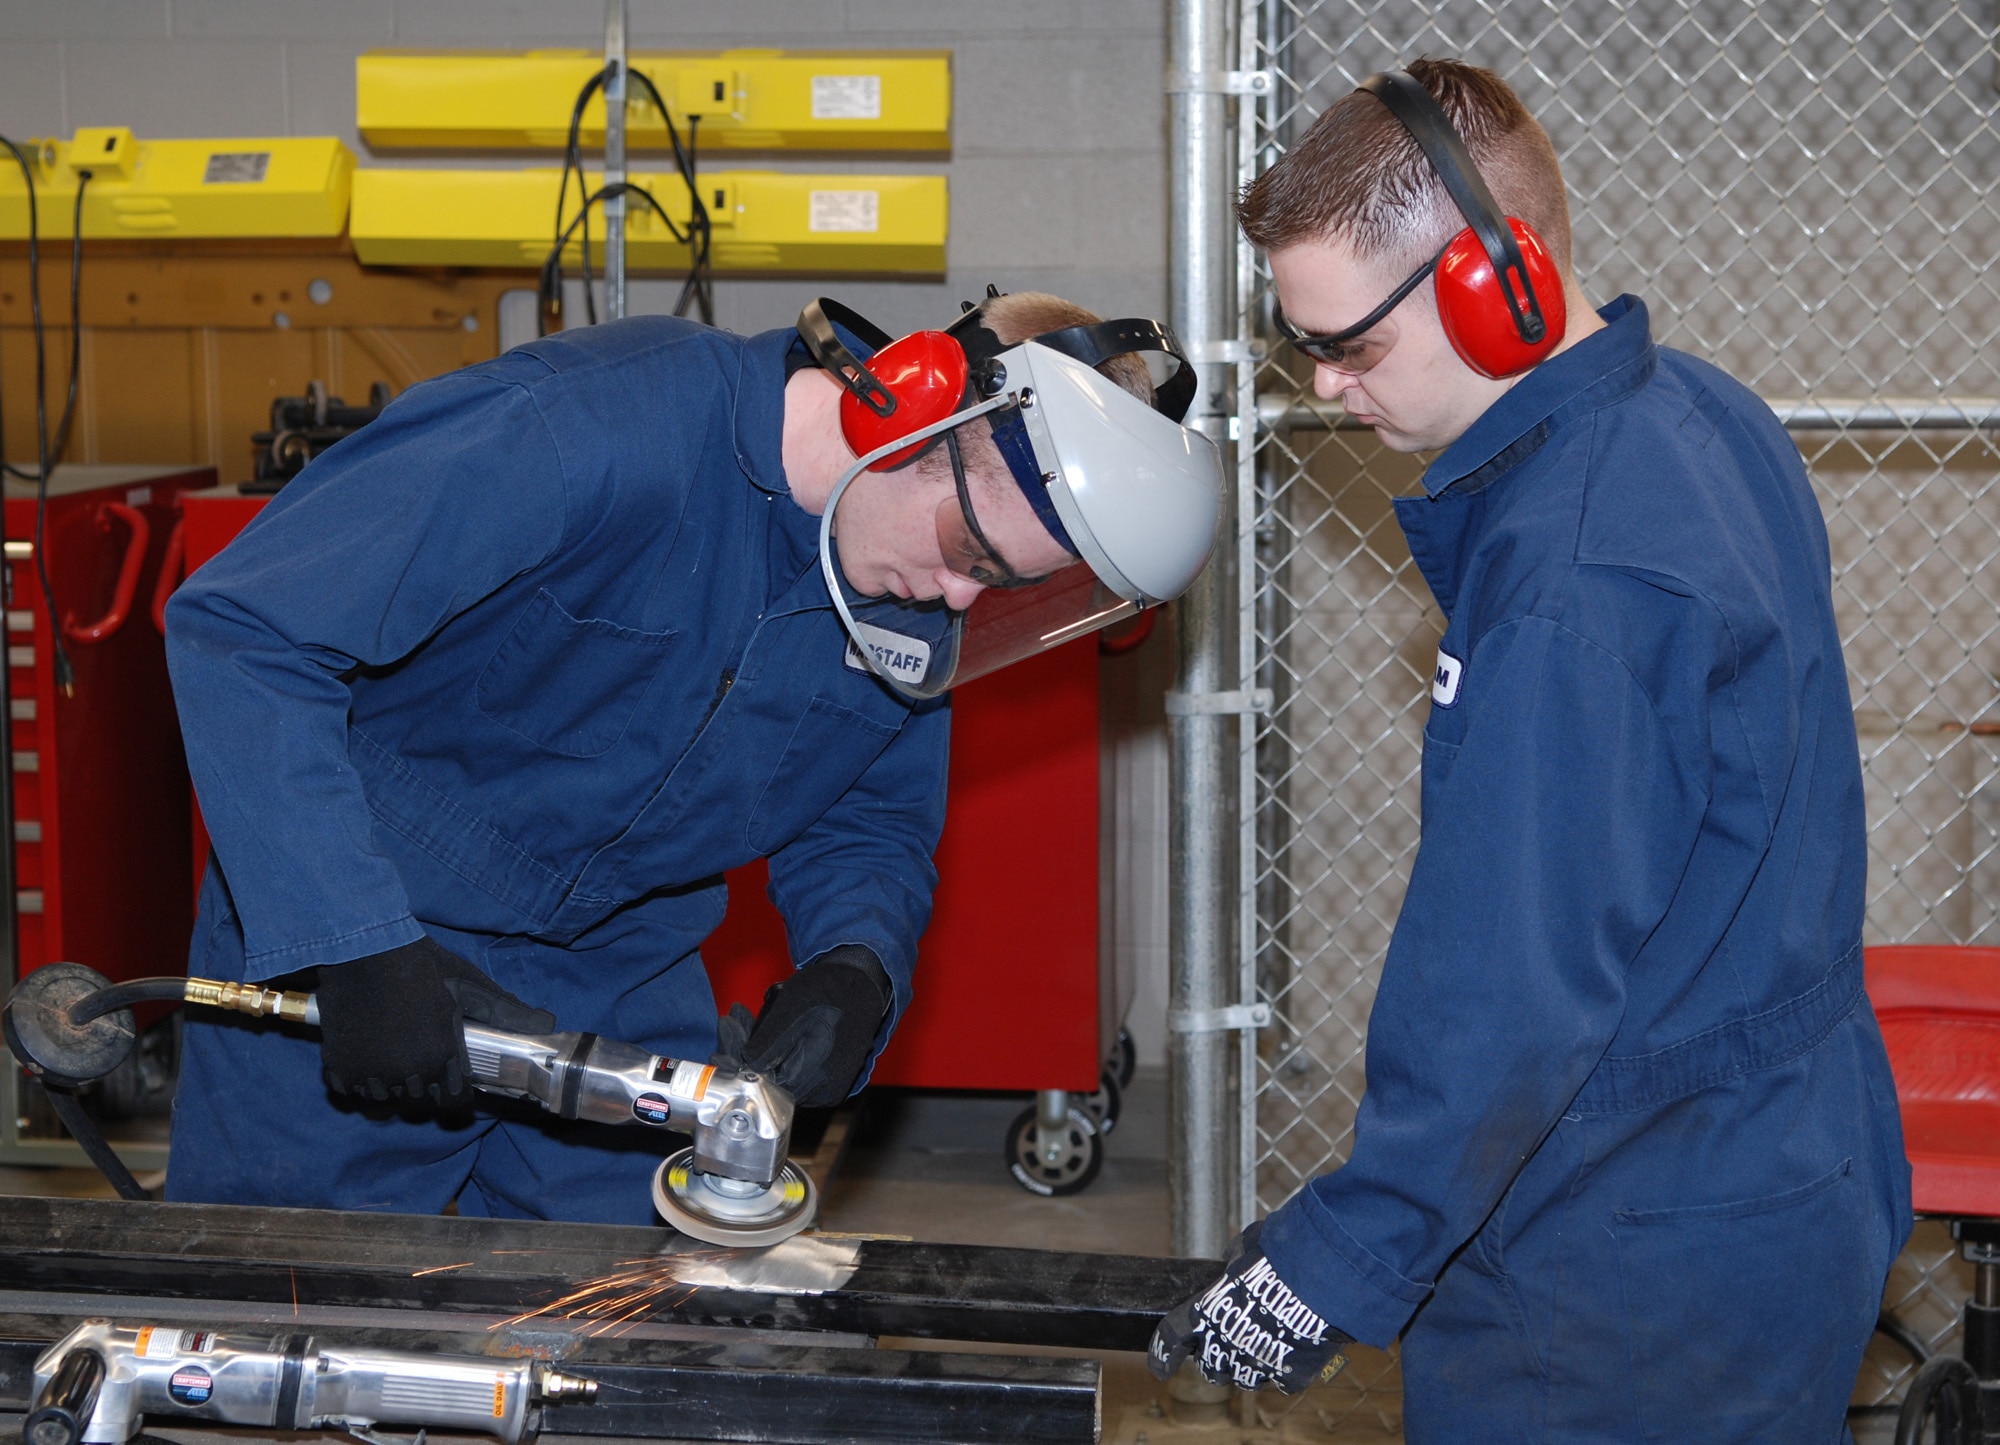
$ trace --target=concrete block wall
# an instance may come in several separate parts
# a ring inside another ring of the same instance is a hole
[[[1150,0],[629,0],[630,42],[635,49],[950,49],[954,60],[954,146],[948,157],[731,158],[777,168],[946,173],[952,210],[945,281],[722,280],[716,285],[717,323],[744,333],[791,324],[804,300],[826,290],[898,332],[945,323],[986,286],[1054,291],[1106,315],[1165,315],[1168,299],[1163,4]],[[103,124],[127,124],[143,138],[329,134],[343,138],[365,165],[519,164],[518,159],[371,152],[356,133],[354,59],[367,48],[601,48],[603,0],[0,0],[0,133],[17,141]],[[1107,694],[1107,810],[1118,828],[1108,940],[1121,971],[1137,985],[1131,1017],[1143,1060],[1164,1058],[1164,731],[1157,696],[1165,681],[1157,664],[1114,668],[1108,688],[1148,684],[1146,699]],[[640,279],[630,289],[634,313],[670,311],[680,282]]]
[[[990,280],[1005,289],[1049,289],[1106,314],[1163,314],[1168,294],[1162,4],[1155,0],[730,0],[630,0],[631,42],[635,49],[807,48],[946,48],[954,54],[954,147],[949,157],[771,161],[776,167],[940,171],[951,180],[951,231],[946,282],[875,281],[838,289],[893,331],[943,322]],[[440,158],[371,153],[355,133],[354,58],[366,48],[601,47],[602,0],[8,0],[0,6],[0,135],[67,135],[82,124],[127,124],[143,137],[318,134],[342,136],[366,165],[438,163]],[[789,324],[814,282],[724,281],[717,288],[718,322],[740,331]],[[634,289],[634,310],[669,309],[679,283],[641,282]]]

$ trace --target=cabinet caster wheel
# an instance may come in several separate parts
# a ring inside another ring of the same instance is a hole
[[[1069,1107],[1063,1131],[1054,1150],[1045,1152],[1037,1108],[1032,1104],[1016,1117],[1006,1132],[1003,1155],[1013,1179],[1025,1190],[1044,1197],[1073,1195],[1088,1187],[1102,1168],[1105,1141],[1087,1109],[1077,1105]]]
[[[1128,1029],[1120,1027],[1107,1067],[1114,1076],[1120,1089],[1130,1086],[1136,1067],[1136,1046]]]
[[[1100,1083],[1097,1091],[1080,1099],[1081,1105],[1090,1115],[1101,1135],[1107,1135],[1115,1130],[1122,1106],[1122,1092],[1113,1068],[1109,1065],[1100,1076]]]

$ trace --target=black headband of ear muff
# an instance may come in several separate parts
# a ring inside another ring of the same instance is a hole
[[[1142,318],[1120,319],[1063,328],[1027,339],[1094,368],[1118,354],[1159,351],[1176,361],[1174,373],[1153,388],[1153,407],[1177,423],[1183,419],[1192,402],[1197,385],[1195,372],[1171,327],[1159,321]],[[994,378],[992,363],[1008,346],[984,323],[984,305],[969,306],[946,331],[961,343],[973,368],[974,385],[984,395],[990,395],[1005,380]],[[988,301],[1000,294],[989,288]]]
[[[1413,137],[1482,246],[1501,281],[1501,292],[1522,342],[1532,345],[1542,341],[1548,328],[1515,237],[1465,145],[1446,113],[1421,82],[1404,70],[1372,74],[1356,88],[1377,97]]]
[[[802,310],[796,329],[814,360],[881,418],[894,414],[898,402],[872,371],[852,353],[835,330],[836,322],[872,350],[879,350],[891,342],[889,335],[844,304],[822,297],[812,301]]]
[[[1028,339],[1094,368],[1115,355],[1148,351],[1164,353],[1177,363],[1173,374],[1154,388],[1153,407],[1176,422],[1182,421],[1193,399],[1197,384],[1194,370],[1172,329],[1160,321],[1139,317],[1063,328]],[[866,365],[839,339],[836,323],[873,351],[888,345],[893,338],[850,308],[823,296],[809,303],[802,311],[796,329],[814,360],[881,418],[896,411],[897,400]],[[1008,347],[984,324],[983,304],[966,306],[964,313],[946,329],[966,353],[976,391],[982,396],[992,395],[1005,380],[995,376],[994,360]],[[990,286],[987,301],[1003,294]]]

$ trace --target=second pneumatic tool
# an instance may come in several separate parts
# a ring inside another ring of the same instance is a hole
[[[23,1445],[121,1445],[139,1433],[147,1415],[178,1423],[209,1422],[288,1431],[329,1427],[384,1445],[372,1431],[381,1423],[484,1433],[508,1445],[525,1445],[538,1434],[544,1405],[594,1403],[599,1386],[541,1360],[483,1358],[322,1344],[304,1332],[288,1336],[89,1320],[43,1352],[34,1365],[34,1396],[23,1426]]]
[[[760,1074],[658,1056],[637,1046],[578,1032],[523,1034],[467,1022],[464,1037],[473,1086],[484,1091],[533,1101],[560,1118],[666,1128],[691,1134],[694,1144],[667,1157],[656,1172],[652,1201],[669,1224],[694,1238],[722,1246],[766,1246],[793,1235],[811,1223],[817,1203],[811,1180],[788,1156],[794,1105],[787,1091]],[[310,994],[195,978],[146,979],[118,986],[86,966],[63,962],[37,968],[17,985],[0,1015],[7,1045],[26,1068],[57,1087],[74,1087],[108,1074],[129,1052],[137,1035],[129,1004],[147,1000],[169,999],[316,1026],[318,1005]]]

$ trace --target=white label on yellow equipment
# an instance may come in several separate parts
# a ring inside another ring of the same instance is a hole
[[[809,193],[809,230],[816,233],[825,232],[873,233],[879,230],[879,193],[875,191],[835,190],[814,190]]]
[[[816,75],[811,78],[811,115],[814,120],[880,120],[882,112],[880,75]]]
[[[248,183],[260,183],[264,181],[271,158],[271,151],[252,152],[217,152],[209,155],[203,177],[203,184]]]

